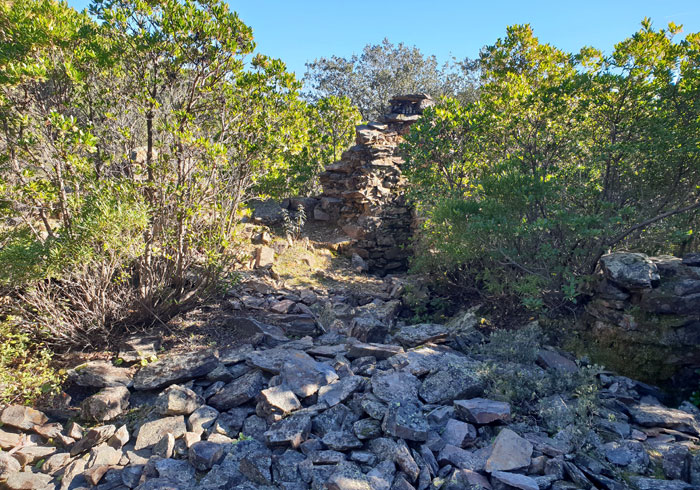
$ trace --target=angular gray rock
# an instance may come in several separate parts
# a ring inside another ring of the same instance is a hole
[[[29,407],[17,405],[10,405],[3,410],[0,416],[0,423],[12,427],[19,429],[28,430],[32,429],[36,425],[44,425],[49,420],[44,413]]]
[[[491,453],[485,464],[485,470],[490,473],[504,471],[510,471],[529,467],[531,462],[531,458],[533,451],[533,445],[528,441],[517,434],[508,428],[504,428],[495,439]]]
[[[276,375],[280,373],[285,363],[290,362],[301,362],[312,363],[316,361],[310,356],[303,351],[282,347],[270,349],[250,352],[246,357],[247,363],[257,368],[272,374]]]
[[[414,401],[405,400],[398,402],[390,402],[382,426],[384,432],[398,438],[414,441],[425,442],[428,437],[429,426],[426,418],[423,413],[421,405]]]
[[[116,432],[117,428],[113,425],[105,425],[91,429],[77,442],[73,446],[70,451],[70,456],[75,456],[89,450],[107,440]]]
[[[449,419],[446,424],[442,437],[446,444],[449,444],[458,447],[463,448],[472,443],[477,439],[477,432],[475,427],[471,424],[453,419]]]
[[[528,476],[515,473],[510,473],[502,471],[494,471],[491,477],[509,486],[523,490],[540,490],[536,480]]]
[[[101,422],[113,420],[123,414],[129,405],[130,391],[125,385],[117,385],[104,388],[100,392],[85,399],[81,405],[81,417],[86,420]]]
[[[134,388],[137,390],[152,390],[162,388],[171,384],[184,382],[205,375],[216,368],[219,362],[212,353],[195,352],[193,353],[177,355],[166,358],[147,365],[143,367],[139,370],[134,378]]]
[[[322,387],[327,385],[339,379],[338,375],[330,365],[310,359],[310,360],[300,356],[294,356],[286,361],[283,366],[281,372],[282,379],[298,397],[305,398],[314,394]]]
[[[259,405],[263,413],[258,415],[275,418],[279,418],[301,408],[301,403],[294,393],[285,383],[281,385],[275,386],[262,390],[259,397],[260,401]]]
[[[397,372],[393,371],[391,372],[381,373],[373,375],[371,379],[372,390],[375,396],[381,400],[387,402],[394,402],[404,400],[416,400],[421,382],[413,375],[407,372],[401,371]]]
[[[174,384],[169,386],[162,392],[158,396],[155,403],[156,410],[162,415],[189,415],[204,403],[204,399],[189,388]]]
[[[247,455],[240,461],[240,471],[251,481],[259,485],[272,485],[272,476],[271,469],[272,459],[269,452],[261,451],[257,451]]]
[[[405,351],[402,347],[389,344],[369,343],[358,342],[351,345],[346,356],[350,359],[372,356],[379,360],[387,359],[395,355],[403,353]]]
[[[667,408],[662,406],[646,404],[640,404],[630,407],[629,411],[632,418],[636,423],[644,427],[662,427],[681,431],[696,435],[700,435],[700,425],[693,415],[681,410]]]
[[[258,370],[254,370],[244,375],[228,384],[219,392],[208,400],[208,404],[221,411],[225,411],[239,406],[257,397],[265,385],[265,378],[262,372]]]
[[[427,376],[424,380],[420,387],[419,392],[420,397],[427,403],[438,404],[447,404],[452,402],[453,400],[477,397],[483,394],[484,388],[484,383],[474,372],[471,368],[459,365],[452,365],[440,370]]]
[[[609,254],[603,255],[600,260],[601,267],[606,278],[616,284],[625,288],[632,289],[650,289],[660,278],[657,266],[646,255],[638,253],[622,252],[617,252]]]
[[[133,375],[131,370],[114,366],[111,362],[105,361],[89,361],[72,369],[68,370],[67,376],[69,381],[79,386],[97,388],[120,386],[131,387]]]
[[[324,435],[322,439],[323,444],[330,449],[336,451],[346,451],[362,447],[362,443],[352,432],[346,431],[331,431]]]
[[[345,462],[337,465],[332,473],[327,480],[325,487],[328,490],[372,490],[377,487],[371,486],[368,477],[364,475],[360,469],[355,463]]]
[[[443,341],[449,336],[449,329],[445,325],[425,323],[401,327],[398,331],[393,334],[395,340],[404,347],[410,348],[430,342],[438,342]]]
[[[192,412],[188,419],[187,424],[189,431],[199,434],[201,434],[216,422],[220,415],[218,411],[212,407],[204,405]],[[240,428],[239,424],[238,428]]]
[[[680,480],[666,480],[636,476],[631,476],[630,481],[633,487],[637,490],[697,490],[697,486],[691,484]]]
[[[183,435],[186,431],[184,416],[183,415],[161,418],[144,424],[140,426],[135,443],[135,450],[138,450],[150,447],[158,443],[165,434],[170,433],[177,439]]]
[[[311,429],[311,418],[306,415],[292,415],[273,424],[264,434],[265,439],[268,444],[272,446],[289,445],[296,450],[306,439]]]
[[[458,417],[465,421],[476,424],[483,425],[498,421],[506,421],[510,419],[511,411],[509,403],[495,401],[481,398],[476,398],[469,400],[454,400],[455,413]]]
[[[211,469],[213,465],[218,464],[224,458],[224,446],[213,442],[205,441],[200,441],[195,443],[189,448],[188,455],[188,459],[191,465],[198,471],[206,471]]]
[[[362,377],[351,375],[334,382],[328,385],[321,387],[318,392],[318,402],[327,404],[330,407],[337,405],[345,400],[356,391],[357,391],[364,381]]]
[[[579,369],[575,362],[558,353],[548,350],[539,350],[537,358],[537,363],[542,367],[570,373],[576,373]]]

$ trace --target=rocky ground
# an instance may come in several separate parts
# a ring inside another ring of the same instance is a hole
[[[664,407],[654,396],[653,387],[604,372],[597,372],[594,414],[586,423],[566,418],[566,410],[559,412],[563,422],[558,430],[510,403],[487,398],[492,394],[487,367],[503,360],[470,350],[466,344],[475,339],[472,320],[453,328],[429,323],[385,330],[385,343],[366,342],[383,331],[381,326],[354,325],[360,339],[333,332],[293,339],[279,327],[241,318],[249,334],[248,343],[234,347],[169,355],[161,353],[158,361],[140,363],[158,353],[154,339],[134,338],[121,354],[122,365],[93,360],[70,372],[72,383],[96,392],[77,406],[42,411],[20,406],[6,407],[0,416],[0,476],[6,488],[192,489],[454,489],[469,488],[534,490],[587,488],[655,490],[700,488],[700,412],[687,403],[678,409]],[[553,350],[541,349],[532,365],[508,363],[529,376],[548,376],[553,379],[575,375],[586,367]],[[546,403],[576,406],[579,401],[574,393],[560,393]]]
[[[700,490],[700,411],[687,402],[678,408],[665,407],[661,391],[541,344],[536,324],[517,332],[488,332],[474,313],[469,311],[448,325],[408,323],[398,318],[406,278],[366,276],[363,262],[335,256],[329,243],[283,243],[252,229],[251,268],[221,304],[207,305],[174,319],[154,334],[129,337],[113,357],[83,362],[69,371],[65,397],[41,410],[20,406],[0,408],[0,487],[12,489],[328,489],[333,490],[406,489],[568,490],[579,489]]]

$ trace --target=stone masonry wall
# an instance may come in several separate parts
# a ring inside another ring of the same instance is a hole
[[[374,122],[356,127],[356,144],[342,155],[341,160],[327,167],[325,172],[320,176],[323,192],[320,203],[314,213],[316,218],[322,218],[336,222],[353,241],[351,251],[364,259],[372,272],[385,273],[405,269],[410,251],[407,245],[411,237],[412,212],[406,203],[402,191],[406,181],[401,172],[402,158],[397,154],[398,146],[413,123],[418,120],[424,109],[434,104],[433,100],[426,94],[414,94],[394,97],[390,102],[391,112]]]
[[[669,382],[680,389],[697,387],[695,371],[700,367],[700,254],[690,254],[682,258],[667,256],[650,257],[639,253],[617,252],[601,257],[602,273],[593,298],[586,306],[586,323],[594,360],[622,373],[651,382]]]

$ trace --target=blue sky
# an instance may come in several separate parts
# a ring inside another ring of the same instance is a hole
[[[241,19],[253,28],[258,52],[285,60],[289,69],[303,77],[306,62],[316,58],[337,55],[345,57],[360,52],[367,43],[377,44],[386,37],[392,42],[418,46],[424,54],[435,54],[442,62],[452,56],[460,58],[477,56],[480,48],[504,35],[506,26],[521,23],[530,23],[540,40],[574,53],[586,44],[610,52],[614,44],[634,33],[645,16],[650,17],[657,28],[665,27],[669,21],[684,25],[684,33],[700,31],[700,0],[665,1],[661,0],[579,0],[539,1],[509,0],[501,2],[444,0],[423,1],[355,0],[351,1],[329,0],[257,0],[246,2],[229,0],[230,7],[239,13]],[[68,0],[68,4],[80,10],[88,5],[89,0]]]

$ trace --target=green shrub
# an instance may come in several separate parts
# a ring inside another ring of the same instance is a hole
[[[532,311],[573,305],[602,254],[617,247],[650,252],[689,251],[692,232],[699,219],[700,152],[697,147],[700,129],[695,123],[700,115],[700,34],[690,34],[677,43],[673,37],[680,29],[671,23],[667,30],[654,31],[646,19],[640,31],[618,44],[610,57],[587,47],[575,56],[537,41],[528,25],[509,27],[507,36],[482,50],[480,99],[466,106],[447,98],[425,112],[406,137],[404,171],[411,184],[409,192],[423,221],[414,265],[448,281],[454,289],[472,293],[505,307],[511,300]]]
[[[65,373],[52,367],[52,352],[44,343],[21,331],[11,317],[0,322],[0,405],[17,403],[24,404],[35,404],[41,401],[45,401],[59,392]]]

